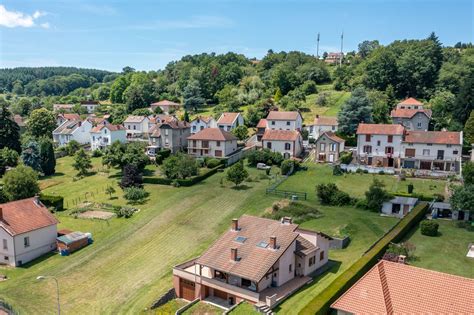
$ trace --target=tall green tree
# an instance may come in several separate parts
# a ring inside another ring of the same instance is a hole
[[[30,167],[34,170],[38,172],[42,172],[41,158],[40,153],[38,142],[34,141],[31,141],[26,144],[21,154],[21,158],[23,162],[25,165]]]
[[[474,144],[474,111],[471,111],[471,112],[468,119],[465,124],[464,129],[464,136],[466,140],[469,144]]]
[[[8,109],[8,105],[6,101],[2,98],[0,98],[0,150],[6,147],[14,150],[19,153],[21,151],[20,132],[20,128],[12,118],[10,111]]]
[[[124,103],[124,98],[123,96],[124,92],[128,86],[129,82],[125,76],[119,76],[119,77],[115,79],[110,89],[110,101],[113,103]]]
[[[4,175],[3,180],[3,190],[5,194],[9,200],[18,200],[32,197],[39,193],[40,189],[37,181],[38,177],[37,173],[31,168],[23,165],[20,165],[15,168],[9,171]]]
[[[367,96],[365,89],[361,87],[359,87],[353,90],[351,97],[343,105],[338,115],[339,130],[343,133],[350,135],[354,134],[357,129],[359,123],[372,123],[372,109],[369,98]]]
[[[368,41],[370,40],[366,40],[359,44],[358,45],[358,53],[362,58],[366,58],[371,52],[379,47],[380,47],[379,41],[378,40],[374,40]]]
[[[19,156],[17,152],[7,147],[0,149],[0,177],[1,175],[2,177],[5,172],[7,167],[16,167],[18,164]]]
[[[37,138],[44,137],[52,138],[52,134],[53,130],[57,128],[55,116],[52,112],[44,108],[40,108],[35,110],[31,112],[28,122],[27,126],[27,130],[32,136]]]
[[[235,186],[237,186],[241,184],[249,175],[243,164],[242,160],[233,165],[227,170],[226,177],[229,181],[233,182]]]
[[[463,180],[465,185],[474,185],[474,162],[473,162],[470,161],[465,163],[462,170],[462,174]]]
[[[199,84],[199,81],[195,80],[191,80],[187,85],[183,91],[184,105],[186,109],[190,109],[192,110],[197,109],[205,105],[205,99],[203,98],[201,88]]]
[[[474,70],[471,69],[470,73],[462,84],[459,93],[456,98],[455,103],[453,110],[453,116],[460,124],[464,125],[472,111],[474,110]]]
[[[72,166],[78,171],[78,176],[85,176],[92,167],[91,159],[89,155],[82,148],[75,154],[74,158],[74,162]]]
[[[53,175],[55,172],[56,160],[54,152],[54,147],[52,141],[48,138],[41,138],[39,141],[39,149],[41,168],[44,175]]]
[[[380,211],[384,202],[391,199],[391,195],[385,190],[385,186],[383,182],[377,179],[374,179],[370,186],[368,191],[365,194],[367,204],[367,208],[372,211],[376,212]]]
[[[469,210],[474,209],[474,185],[473,184],[469,185],[459,186],[454,187],[453,192],[450,198],[450,202],[453,209],[458,211],[463,210]]]

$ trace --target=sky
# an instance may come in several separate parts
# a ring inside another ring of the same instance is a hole
[[[130,66],[138,70],[162,70],[168,62],[177,60],[186,55],[207,52],[224,53],[231,51],[244,54],[248,57],[262,58],[268,50],[279,51],[297,50],[316,55],[316,36],[320,32],[320,54],[325,51],[340,51],[340,33],[344,32],[344,52],[356,50],[359,42],[376,39],[383,45],[398,39],[425,39],[433,30],[444,45],[453,45],[458,42],[474,42],[474,0],[394,0],[390,1],[374,0],[345,1],[339,0],[285,0],[204,0],[200,1],[184,0],[89,0],[1,0],[0,5],[0,68],[24,66],[72,66],[119,71],[125,66]]]

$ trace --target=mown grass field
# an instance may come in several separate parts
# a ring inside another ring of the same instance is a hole
[[[455,221],[443,220],[440,219],[435,221],[439,224],[439,235],[435,237],[426,236],[421,234],[419,227],[413,230],[404,240],[415,245],[416,248],[414,252],[415,259],[409,262],[411,265],[470,278],[474,278],[474,259],[466,257],[469,243],[474,243],[474,233],[462,228],[457,227]]]

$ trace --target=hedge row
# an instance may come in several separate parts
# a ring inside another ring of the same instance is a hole
[[[40,194],[40,201],[47,207],[53,207],[56,211],[60,211],[64,210],[64,197],[61,196],[51,195]]]
[[[223,169],[225,165],[219,165],[215,167],[210,169],[204,173],[190,178],[184,179],[172,179],[156,177],[145,177],[143,180],[144,183],[149,184],[172,185],[175,182],[179,184],[179,186],[187,186],[185,187],[191,186],[215,174],[219,169]]]
[[[428,203],[424,202],[420,202],[415,208],[401,220],[388,232],[382,237],[357,261],[329,285],[322,293],[317,296],[309,303],[305,307],[299,314],[325,314],[329,313],[331,304],[347,290],[371,268],[372,268],[383,255],[386,249],[391,242],[398,242],[417,224],[423,219],[428,208]]]

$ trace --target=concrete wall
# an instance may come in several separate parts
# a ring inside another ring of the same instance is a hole
[[[29,232],[17,235],[13,238],[15,253],[15,260],[11,264],[17,265],[24,264],[44,254],[56,249],[56,245],[57,229],[56,225],[49,226]],[[25,248],[24,244],[24,237],[29,237],[30,246]]]
[[[294,278],[295,270],[295,257],[294,253],[296,248],[296,241],[294,241],[286,250],[280,258],[278,262],[278,266],[279,270],[278,275],[278,287],[290,280]],[[292,265],[291,271],[289,271],[289,266]],[[277,241],[278,244],[278,238]]]

